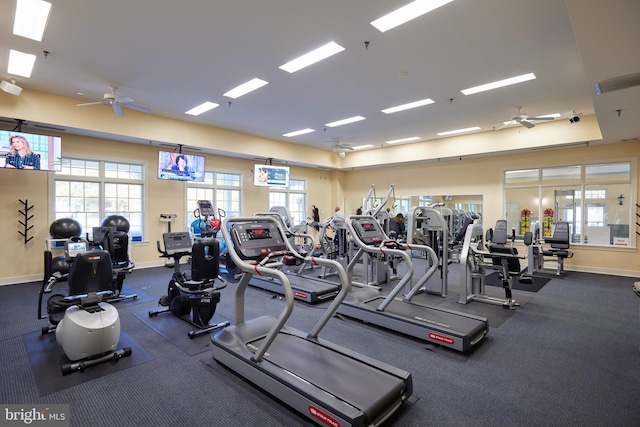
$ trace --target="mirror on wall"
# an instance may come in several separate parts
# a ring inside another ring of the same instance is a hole
[[[449,209],[475,213],[481,218],[483,209],[482,203],[483,199],[482,195],[431,195],[409,196],[402,196],[396,195],[394,200],[390,200],[386,207],[391,209],[394,213],[402,213],[406,215],[412,207],[421,206],[429,206],[435,204],[440,204]],[[344,209],[345,215],[355,215],[359,209],[362,209],[365,198],[346,198]],[[383,202],[383,197],[378,197],[374,199],[374,206],[378,206]]]

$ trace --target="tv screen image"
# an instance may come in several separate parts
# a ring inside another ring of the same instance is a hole
[[[289,167],[283,166],[261,165],[254,165],[254,185],[257,186],[280,187],[289,187]]]
[[[60,137],[12,131],[0,130],[0,167],[9,169],[30,170],[43,170],[47,171],[52,170],[59,171],[61,167],[61,139]]]
[[[158,170],[158,179],[185,181],[203,182],[205,169],[205,157],[201,156],[172,152],[159,151]]]

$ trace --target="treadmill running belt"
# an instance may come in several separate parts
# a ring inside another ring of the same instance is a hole
[[[389,409],[406,390],[403,379],[396,377],[322,345],[297,336],[280,332],[268,350],[264,359],[271,363],[304,379],[310,383],[367,414],[370,420],[380,415],[382,411]],[[249,347],[260,345],[262,338],[251,343]]]
[[[400,316],[410,321],[423,323],[427,325],[435,327],[446,328],[451,331],[456,331],[460,333],[467,334],[474,331],[478,328],[483,328],[485,324],[477,319],[471,318],[466,316],[462,313],[455,313],[433,307],[429,307],[397,300],[394,300],[386,307],[384,312],[393,315]],[[366,307],[374,311],[383,301],[385,297],[379,297],[365,302]]]

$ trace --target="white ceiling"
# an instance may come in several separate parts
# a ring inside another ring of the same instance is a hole
[[[154,0],[113,0],[88,3],[84,0],[48,0],[54,4],[44,39],[41,43],[12,35],[13,0],[0,1],[0,77],[6,80],[14,78],[21,87],[74,98],[79,103],[100,100],[111,84],[118,87],[117,95],[134,98],[135,104],[152,109],[152,114],[234,130],[278,140],[331,149],[333,140],[380,146],[387,140],[416,136],[426,140],[437,138],[436,132],[476,126],[488,132],[515,115],[520,105],[527,115],[562,114],[562,121],[577,112],[587,115],[596,114],[606,142],[638,138],[640,131],[640,87],[595,96],[594,82],[640,71],[640,2],[636,0],[457,0],[395,29],[380,34],[369,22],[404,4],[408,0],[272,0],[268,1]],[[331,40],[347,49],[324,61],[290,75],[278,66]],[[30,79],[6,74],[8,48],[39,55]],[[470,96],[461,95],[460,89],[531,72],[535,73],[537,80]],[[270,84],[236,100],[224,97],[223,93],[256,76]],[[425,98],[432,98],[436,104],[390,115],[381,114],[381,109]],[[206,100],[221,106],[198,117],[186,116],[184,112]],[[325,123],[356,115],[367,117],[364,121],[324,130]],[[317,132],[293,138],[284,138],[281,134],[310,126]],[[114,114],[107,105],[84,107],[102,109],[105,115]]]

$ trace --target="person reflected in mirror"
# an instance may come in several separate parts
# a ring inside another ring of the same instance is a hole
[[[8,153],[5,156],[5,168],[28,169],[40,170],[40,154],[32,152],[30,145],[27,139],[20,135],[13,135],[9,137],[9,144],[10,148]]]

